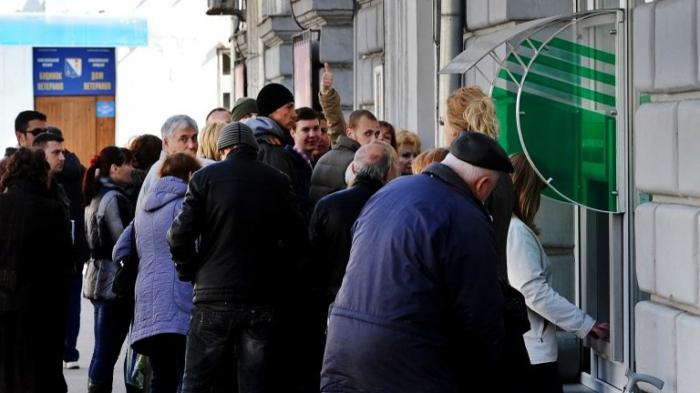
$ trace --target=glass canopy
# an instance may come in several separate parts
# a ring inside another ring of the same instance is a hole
[[[501,131],[500,142],[508,153],[524,152],[537,172],[550,185],[544,193],[552,198],[577,204],[596,211],[619,212],[621,207],[617,171],[618,166],[617,143],[618,134],[617,113],[617,25],[619,16],[617,10],[591,12],[562,17],[549,17],[515,26],[510,32],[502,31],[480,38],[441,72],[446,73],[463,73],[472,68],[481,73],[478,63],[489,55],[500,67],[493,83],[491,93],[497,108]],[[506,56],[497,56],[498,49]]]

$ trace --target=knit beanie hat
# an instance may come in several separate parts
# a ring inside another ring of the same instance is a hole
[[[258,114],[261,116],[268,116],[279,108],[289,103],[294,103],[294,96],[285,86],[275,83],[270,83],[262,88],[257,97]]]
[[[240,121],[241,118],[252,113],[258,113],[257,101],[255,99],[247,97],[241,97],[235,102],[231,112],[232,114],[232,121]]]
[[[240,145],[247,146],[257,151],[258,149],[258,144],[250,127],[243,123],[239,122],[233,122],[226,125],[222,130],[217,143],[217,149],[220,151],[226,148]]]

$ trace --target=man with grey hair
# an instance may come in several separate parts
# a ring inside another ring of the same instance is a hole
[[[163,150],[158,161],[152,165],[142,185],[138,196],[136,208],[137,213],[141,210],[145,197],[150,191],[152,186],[160,177],[158,174],[163,163],[168,156],[177,153],[188,153],[195,157],[198,147],[198,127],[196,121],[187,115],[173,115],[166,120],[161,128],[161,132],[163,143]]]
[[[375,141],[360,148],[355,154],[350,168],[354,175],[354,179],[349,188],[332,193],[319,200],[312,214],[310,222],[310,237],[312,242],[314,261],[323,276],[326,300],[326,306],[332,301],[340,287],[350,253],[352,238],[351,232],[352,226],[369,198],[385,184],[396,176],[396,159],[391,150],[391,146],[383,142]]]
[[[441,163],[433,163],[421,175],[401,177],[380,190],[368,201],[354,225],[352,247],[345,275],[330,312],[326,345],[321,376],[321,392],[349,391],[428,392],[486,391],[495,373],[496,360],[500,357],[504,328],[503,296],[497,279],[495,244],[489,215],[483,204],[495,185],[500,172],[511,173],[513,168],[503,149],[491,137],[467,130],[451,144],[449,156]]]
[[[305,371],[300,371],[315,380],[310,385],[318,387],[319,371],[322,359],[325,325],[328,307],[333,300],[340,287],[349,257],[352,240],[352,227],[366,202],[384,185],[396,176],[397,159],[392,147],[384,142],[375,141],[361,147],[355,154],[349,169],[354,173],[354,180],[349,188],[332,193],[319,200],[312,214],[309,229],[312,246],[312,263],[309,275],[316,278],[315,286],[320,289],[318,303],[313,316],[306,318],[312,325],[307,326],[301,334],[309,334],[306,346],[318,344],[318,348],[311,348],[306,352]]]

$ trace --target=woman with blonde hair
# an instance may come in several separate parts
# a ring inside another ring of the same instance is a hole
[[[199,146],[197,152],[197,157],[204,160],[217,161],[221,161],[221,155],[217,148],[217,142],[222,130],[226,124],[224,123],[209,123],[200,131],[199,138]]]
[[[513,209],[513,187],[509,175],[501,174],[495,188],[485,203],[487,210],[491,213],[497,258],[495,262],[498,275],[506,303],[504,318],[506,333],[504,339],[504,348],[499,361],[499,368],[509,370],[511,378],[499,380],[500,386],[496,390],[504,392],[528,392],[517,382],[527,377],[529,362],[522,334],[526,332],[528,328],[526,309],[522,295],[508,285],[508,278],[506,256],[506,247],[509,225]],[[444,137],[448,146],[462,131],[469,130],[485,134],[494,139],[498,139],[498,123],[493,102],[478,86],[468,86],[456,90],[447,98],[447,110],[444,126]]]
[[[399,159],[400,175],[412,175],[412,169],[411,165],[413,160],[421,153],[421,140],[417,134],[408,130],[402,129],[396,133],[396,149]]]
[[[514,187],[515,203],[508,233],[507,248],[508,277],[511,285],[525,297],[530,328],[524,335],[525,342],[531,365],[528,374],[532,391],[544,393],[552,392],[561,393],[562,389],[557,367],[557,350],[556,327],[575,333],[581,338],[588,336],[596,338],[605,338],[608,334],[608,324],[598,323],[592,318],[554,290],[550,285],[551,275],[550,262],[538,238],[534,220],[540,204],[540,194],[546,185],[535,172],[523,153],[516,153],[511,158],[515,171],[512,175]]]
[[[456,90],[448,97],[446,117],[444,120],[444,135],[447,146],[464,130],[469,130],[486,134],[494,139],[498,139],[498,122],[496,118],[495,106],[491,98],[487,95],[477,86],[467,86]]]

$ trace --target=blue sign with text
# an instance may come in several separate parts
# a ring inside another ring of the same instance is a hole
[[[97,95],[115,95],[116,72],[115,61],[115,48],[33,48],[33,74],[34,96]]]

